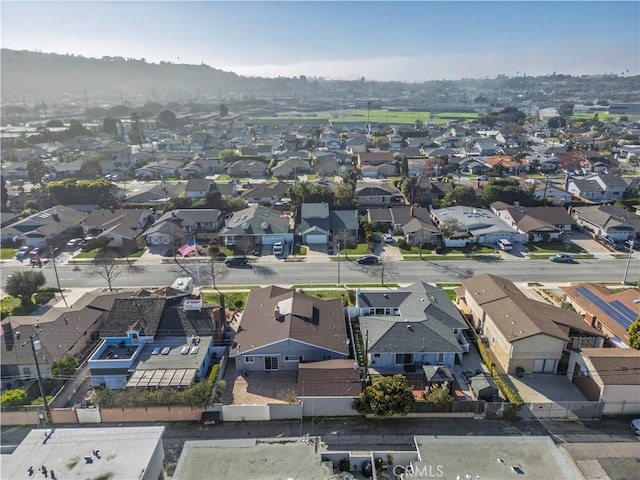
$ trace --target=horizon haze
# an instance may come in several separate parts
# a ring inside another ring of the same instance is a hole
[[[271,78],[305,76],[331,79],[418,82],[433,80],[525,75],[532,76],[560,73],[569,75],[614,74],[629,76],[640,74],[640,3],[628,1],[614,2],[369,2],[243,2],[160,2],[150,1],[128,2],[29,2],[1,1],[2,48],[100,58],[106,56],[143,59],[150,63],[202,64],[241,75]]]

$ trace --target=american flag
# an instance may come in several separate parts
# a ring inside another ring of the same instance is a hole
[[[189,242],[185,244],[182,246],[177,250],[179,254],[183,256],[183,257],[188,255],[191,253],[196,251],[196,244],[195,239],[194,239]]]

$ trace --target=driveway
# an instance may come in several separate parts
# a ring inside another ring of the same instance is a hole
[[[581,248],[590,253],[611,253],[611,251],[606,247],[592,238],[589,234],[584,233],[575,231],[573,231],[565,237],[566,242],[577,246]]]

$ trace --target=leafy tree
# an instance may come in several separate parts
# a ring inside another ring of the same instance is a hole
[[[34,293],[36,293],[41,286],[45,285],[46,281],[43,272],[39,270],[27,270],[29,271],[15,273],[7,279],[7,281],[5,289],[9,295],[19,298],[22,306],[28,306],[32,305],[32,297]]]
[[[530,204],[532,195],[521,187],[517,178],[491,178],[483,190],[483,198],[486,203],[489,204],[496,201],[501,201],[512,205],[516,200],[522,204]]]
[[[29,143],[25,138],[21,137],[18,137],[13,140],[13,146],[18,149],[28,148],[30,144]]]
[[[335,204],[337,206],[355,208],[356,203],[356,199],[354,190],[349,184],[343,183],[336,188],[334,192]]]
[[[49,168],[45,164],[43,160],[39,158],[33,158],[28,160],[26,165],[28,181],[33,185],[41,185],[43,181],[44,176],[49,172]]]
[[[80,363],[77,357],[74,355],[67,353],[59,359],[53,362],[51,368],[51,373],[54,378],[67,378],[73,375],[78,367]]]
[[[225,149],[220,152],[220,158],[223,162],[227,163],[232,162],[236,160],[242,156],[234,149]]]
[[[223,209],[225,206],[225,204],[221,194],[218,190],[212,190],[205,193],[202,199],[192,204],[192,208],[208,208]]]
[[[161,125],[168,129],[173,130],[177,127],[177,121],[176,116],[171,110],[165,109],[158,113],[157,119],[160,124]]]
[[[0,204],[3,208],[4,209],[8,204],[9,197],[8,196],[8,191],[6,185],[6,181],[4,177],[5,176],[1,177],[0,178]]]
[[[72,119],[66,132],[67,136],[70,138],[74,138],[80,136],[88,135],[89,131],[84,127],[80,121]]]
[[[387,417],[397,413],[404,415],[414,410],[415,404],[415,399],[413,395],[412,389],[403,375],[398,374],[391,376],[386,376],[376,380],[361,393],[354,403],[354,408],[361,414],[373,413],[378,417]]]
[[[446,390],[442,388],[436,387],[429,392],[425,395],[425,399],[430,402],[432,402],[438,405],[445,405],[449,403],[453,402],[453,398]]]
[[[109,116],[108,116],[103,119],[103,129],[105,133],[109,134],[114,136],[118,134],[118,121],[115,117]]]
[[[382,136],[375,136],[372,140],[372,144],[373,146],[382,150],[388,150],[390,147],[390,145],[388,137],[384,136],[380,135]]]
[[[573,115],[574,109],[574,103],[568,102],[562,102],[558,107],[558,112],[560,116],[565,118],[569,117]]]
[[[638,317],[630,326],[628,329],[629,344],[632,348],[640,350],[640,317]]]
[[[25,405],[29,403],[28,396],[26,391],[22,389],[11,389],[3,392],[0,398],[0,405],[5,406],[21,406]]]
[[[229,111],[229,110],[225,104],[220,104],[219,108],[220,114],[220,116],[224,117],[228,115]]]
[[[135,111],[130,114],[131,128],[129,134],[129,138],[132,143],[137,144],[142,148],[142,141],[143,137],[140,124],[140,117],[138,112]]]
[[[58,119],[53,119],[46,122],[45,125],[48,128],[60,128],[64,127],[64,123],[60,120]]]
[[[234,197],[227,200],[227,209],[232,212],[238,211],[247,208],[248,204],[246,200],[240,197]]]
[[[482,199],[477,196],[473,187],[467,186],[457,186],[446,193],[441,202],[441,207],[448,207],[453,205],[477,207],[482,207],[483,205]]]

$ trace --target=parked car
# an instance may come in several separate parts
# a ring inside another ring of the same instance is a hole
[[[631,425],[632,430],[638,435],[640,435],[640,418],[632,420]]]
[[[32,248],[33,247],[27,246],[22,246],[17,250],[16,254],[16,258],[19,259],[23,259],[27,257]]]
[[[66,247],[70,249],[74,249],[78,248],[83,241],[85,239],[81,238],[72,238],[74,239],[70,239],[66,244]]]
[[[276,255],[281,255],[283,252],[283,243],[281,242],[277,242],[273,244],[273,254]]]
[[[571,255],[567,254],[560,254],[560,253],[554,255],[550,257],[550,261],[560,263],[573,263],[574,259]]]
[[[383,235],[383,239],[385,243],[393,243],[394,240],[392,235],[388,233],[387,233]]]
[[[230,258],[227,258],[224,263],[228,267],[242,267],[248,264],[248,260],[246,256],[238,255],[237,255]]]
[[[357,262],[360,265],[376,265],[379,263],[379,259],[377,256],[373,255],[367,255],[358,259]]]
[[[510,241],[506,239],[499,239],[496,243],[501,250],[506,251],[512,250],[512,245]]]

